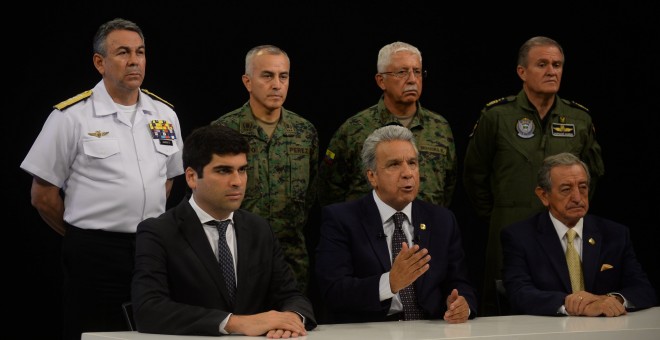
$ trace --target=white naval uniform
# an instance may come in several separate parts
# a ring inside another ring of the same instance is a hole
[[[183,146],[178,118],[171,107],[140,91],[134,123],[125,115],[121,114],[101,81],[92,89],[92,95],[62,110],[56,109],[51,112],[41,131],[21,165],[22,169],[64,190],[64,221],[81,229],[98,229],[115,232],[134,233],[139,222],[149,217],[157,217],[166,210],[166,180],[183,173],[181,153]],[[173,124],[176,138],[169,144],[154,137],[148,125],[153,120],[163,120]]]

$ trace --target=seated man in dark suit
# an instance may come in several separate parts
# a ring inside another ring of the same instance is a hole
[[[322,296],[331,322],[338,323],[425,319],[443,319],[450,323],[461,323],[475,317],[477,308],[474,290],[468,280],[460,232],[454,214],[446,208],[416,199],[420,179],[417,148],[411,131],[401,126],[386,126],[376,130],[365,140],[362,155],[362,164],[373,191],[359,199],[330,205],[323,207],[320,240],[317,250],[316,274]]]
[[[144,220],[137,226],[135,270],[132,285],[133,310],[138,331],[148,333],[201,335],[242,334],[252,336],[266,335],[270,338],[285,338],[303,336],[316,326],[311,303],[298,289],[293,273],[284,259],[280,246],[267,221],[252,213],[239,209],[246,189],[248,143],[238,132],[220,125],[208,125],[195,130],[185,141],[182,158],[187,185],[192,189],[192,195],[158,217]]]
[[[514,313],[545,315],[620,316],[630,311],[652,307],[657,302],[654,290],[636,257],[627,227],[613,221],[587,214],[589,203],[588,199],[590,179],[587,165],[571,153],[562,153],[546,158],[539,171],[536,194],[549,211],[540,213],[504,228],[501,234],[504,261],[503,272],[504,285]]]

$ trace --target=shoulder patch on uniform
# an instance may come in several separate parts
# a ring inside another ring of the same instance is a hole
[[[565,103],[573,107],[575,107],[581,109],[586,112],[589,112],[589,109],[588,109],[584,106],[574,101],[571,101],[564,99],[561,100],[565,102]]]
[[[78,102],[91,96],[93,92],[92,90],[88,90],[86,91],[81,93],[64,101],[63,101],[58,104],[53,106],[55,108],[59,110],[62,110]]]
[[[327,149],[323,160],[328,166],[331,166],[333,164],[336,154],[333,152],[329,149]]]
[[[170,103],[158,96],[151,92],[146,89],[141,89],[142,92],[159,101],[164,103],[172,108],[174,108],[174,105]]]
[[[508,97],[503,97],[492,101],[486,104],[485,108],[487,109],[497,105],[504,104],[510,102],[515,101],[516,97],[517,96],[506,96]]]

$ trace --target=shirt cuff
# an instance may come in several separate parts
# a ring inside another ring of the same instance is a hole
[[[232,313],[229,313],[227,317],[220,323],[219,328],[220,333],[225,335],[229,334],[225,329],[226,326],[230,317],[231,317]]]
[[[623,308],[627,308],[629,307],[629,303],[628,302],[622,294],[614,292],[611,292],[605,295],[610,296],[617,298],[615,297],[619,297],[621,298],[623,302],[622,305],[625,307]]]
[[[384,301],[391,298],[395,296],[397,294],[392,293],[390,283],[389,276],[389,272],[386,272],[381,275],[379,282],[379,295],[380,301]]]
[[[289,312],[293,312],[299,315],[302,320],[303,324],[305,325],[306,320],[305,316],[300,313],[296,311],[291,311]]]

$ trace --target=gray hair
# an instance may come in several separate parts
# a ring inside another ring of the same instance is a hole
[[[556,41],[550,38],[542,36],[537,36],[529,39],[520,47],[518,55],[518,60],[517,62],[519,66],[527,67],[528,63],[528,59],[530,50],[534,47],[541,46],[554,46],[559,49],[560,53],[564,56],[564,51],[560,44]]]
[[[362,166],[364,173],[368,170],[376,172],[376,150],[378,145],[382,142],[397,141],[395,140],[407,141],[411,143],[414,149],[416,154],[418,154],[418,150],[416,146],[414,135],[409,129],[399,125],[388,125],[383,127],[382,127],[375,130],[368,136],[364,142],[361,154]]]
[[[276,46],[272,45],[260,45],[255,47],[254,47],[247,52],[245,59],[245,74],[251,76],[253,69],[253,65],[252,61],[256,55],[264,54],[275,55],[284,55],[289,61],[289,58],[286,52],[280,48]]]
[[[403,42],[397,41],[384,46],[381,48],[378,55],[377,66],[377,73],[387,72],[386,68],[391,64],[391,58],[395,53],[403,51],[407,51],[419,57],[420,62],[421,64],[422,58],[421,53],[418,48],[410,44]]]
[[[543,162],[538,172],[537,179],[537,185],[545,191],[550,193],[552,186],[550,173],[553,168],[560,166],[564,166],[581,165],[587,174],[587,184],[590,184],[591,179],[588,166],[576,156],[571,153],[566,152],[546,157]]]
[[[101,25],[98,29],[94,36],[93,41],[93,52],[99,54],[105,58],[107,53],[106,46],[106,39],[109,34],[114,31],[119,30],[126,30],[136,32],[140,37],[143,43],[145,42],[145,38],[141,29],[138,25],[131,21],[124,19],[120,18],[116,18]]]

